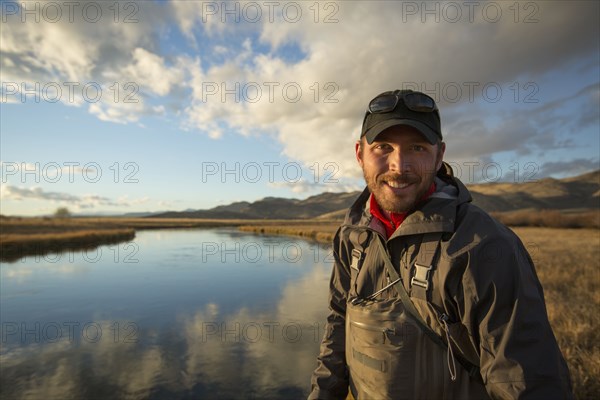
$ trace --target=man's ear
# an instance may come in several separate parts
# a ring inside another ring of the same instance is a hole
[[[436,171],[438,171],[441,167],[442,166],[444,153],[445,153],[446,145],[444,142],[440,142],[438,150],[438,153],[436,161]]]
[[[357,161],[361,167],[362,169],[363,165],[363,153],[364,149],[365,148],[361,147],[361,141],[362,139],[359,140],[355,142],[355,153]]]

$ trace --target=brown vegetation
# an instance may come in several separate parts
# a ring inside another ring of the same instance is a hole
[[[332,240],[339,225],[339,221],[321,221],[317,222],[313,220],[309,222],[305,221],[298,221],[295,223],[286,222],[286,225],[243,225],[238,228],[243,231],[264,234],[270,234],[292,236],[297,236],[315,240],[324,243],[330,243]]]
[[[539,278],[543,286],[549,318],[560,347],[568,363],[572,377],[576,397],[580,399],[597,398],[600,394],[600,321],[600,262],[600,231],[588,229],[513,228],[522,240],[533,258]]]
[[[490,214],[504,224],[510,226],[520,226],[566,228],[591,228],[600,229],[600,210],[577,212],[567,212],[555,210],[522,210],[502,212],[493,212]]]
[[[235,226],[248,221],[234,220],[223,221],[217,220],[211,220],[143,218],[32,218],[4,217],[0,219],[0,261],[15,261],[22,257],[30,255],[41,255],[70,250],[80,250],[94,248],[101,245],[112,244],[134,239],[136,229],[205,228],[225,226]]]
[[[132,229],[105,229],[101,230],[80,230],[61,233],[17,234],[4,234],[0,235],[0,261],[15,261],[25,256],[32,255],[39,255],[70,250],[79,250],[131,240],[135,237],[135,231]]]

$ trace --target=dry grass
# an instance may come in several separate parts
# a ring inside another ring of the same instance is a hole
[[[507,212],[493,212],[490,214],[507,226],[527,226],[542,227],[565,228],[591,228],[600,229],[600,210],[577,212],[563,212],[556,210],[519,210]]]
[[[94,248],[100,245],[112,244],[121,242],[131,240],[135,237],[135,231],[132,229],[105,229],[101,230],[73,230],[62,233],[16,234],[0,234],[0,261],[15,261],[24,256],[33,255],[41,255],[69,250],[80,250],[90,248]]]
[[[264,234],[271,234],[291,236],[297,236],[315,240],[324,243],[330,243],[332,240],[339,225],[339,221],[323,221],[315,222],[314,220],[309,222],[305,221],[289,221],[284,225],[243,225],[238,228],[243,231]]]
[[[600,254],[600,231],[588,229],[515,228],[513,229],[525,244],[535,263],[539,278],[543,286],[549,316],[556,338],[569,366],[573,381],[576,397],[581,399],[596,398],[600,397],[600,324]]]

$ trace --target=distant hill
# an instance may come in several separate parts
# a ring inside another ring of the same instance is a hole
[[[206,210],[161,213],[152,215],[152,217],[177,218],[205,218],[228,219],[285,219],[296,218],[301,219],[316,218],[325,214],[348,208],[360,192],[342,193],[333,193],[327,192],[304,199],[304,200],[270,197],[252,203],[246,202],[238,202],[227,205],[220,206]]]
[[[470,185],[468,187],[473,197],[473,202],[488,212],[496,212],[512,211],[522,209],[539,209],[565,210],[588,209],[598,209],[600,205],[600,170],[575,177],[561,179],[545,178],[537,181],[517,184],[513,183],[493,183]]]
[[[473,203],[490,212],[501,212],[528,209],[575,210],[596,209],[600,208],[600,170],[575,177],[561,179],[545,178],[537,181],[524,183],[490,183],[467,185],[473,197]],[[245,219],[288,219],[292,218],[303,219],[315,218],[326,219],[342,219],[345,211],[353,202],[360,192],[340,193],[326,192],[303,200],[271,197],[253,202],[238,202],[205,210],[188,210],[180,212],[167,212],[150,215],[154,217],[175,218]]]

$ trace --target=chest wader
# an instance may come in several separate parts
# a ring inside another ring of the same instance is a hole
[[[470,377],[479,377],[479,368],[463,359],[457,358],[464,368],[456,368],[455,359],[452,348],[446,345],[450,340],[446,314],[439,314],[437,323],[442,325],[446,334],[445,340],[432,330],[417,311],[389,257],[386,247],[378,234],[367,231],[351,231],[350,240],[353,246],[351,268],[351,294],[357,295],[347,303],[346,324],[346,359],[350,373],[350,388],[355,399],[422,399],[463,398],[467,395],[476,398],[488,398],[483,385],[477,382],[474,389]],[[415,272],[411,282],[413,297],[422,296],[426,299],[427,290],[431,287],[430,278],[442,233],[425,234],[416,258]],[[386,281],[382,289],[362,298],[356,291],[356,281],[362,265],[379,266],[384,265]],[[389,295],[383,300],[375,298],[392,288],[393,287],[399,295]],[[364,252],[370,235],[373,242],[366,253]]]

